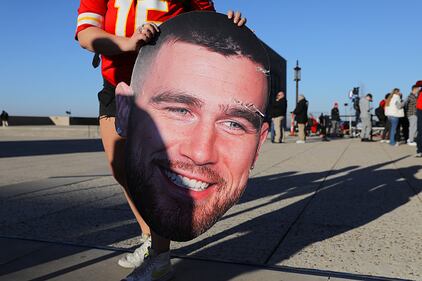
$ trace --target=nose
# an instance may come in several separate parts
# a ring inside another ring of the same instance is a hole
[[[216,131],[214,124],[205,124],[201,123],[196,126],[190,131],[190,135],[186,136],[185,140],[180,146],[180,154],[185,157],[191,160],[194,164],[199,165],[207,165],[216,163],[218,159],[218,150],[216,146],[216,140],[217,136]]]

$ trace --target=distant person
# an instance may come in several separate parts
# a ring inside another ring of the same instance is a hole
[[[380,101],[379,106],[375,111],[375,113],[381,123],[384,128],[381,138],[380,142],[385,143],[389,143],[389,136],[390,128],[391,124],[390,124],[389,120],[385,114],[385,105],[387,100],[390,95],[390,93],[387,93],[384,99]]]
[[[284,123],[286,119],[287,105],[287,101],[285,97],[285,95],[283,91],[281,91],[277,93],[276,98],[272,105],[271,104],[270,113],[271,117],[274,128],[274,138],[272,138],[272,142],[277,143],[282,143],[285,141],[284,138]]]
[[[355,96],[353,99],[353,107],[355,110],[355,119],[356,125],[361,121],[360,118],[360,112],[361,114],[360,105],[360,98],[359,96]]]
[[[400,101],[403,105],[404,116],[399,118],[398,127],[397,125],[396,130],[395,139],[397,144],[397,142],[399,143],[403,141],[406,142],[409,136],[409,123],[408,119],[406,115],[405,106],[404,108],[405,104],[403,97],[403,95],[400,91]]]
[[[401,96],[400,89],[396,88],[391,92],[391,94],[386,101],[385,114],[388,117],[391,124],[390,133],[390,145],[398,146],[399,144],[400,143],[396,142],[396,136],[395,138],[396,133],[397,125],[398,127],[399,118],[404,117],[404,104],[401,100]]]
[[[312,134],[317,134],[320,129],[320,125],[316,118],[311,114],[310,115],[308,119],[307,127],[309,128],[308,131],[310,132],[309,135]]]
[[[419,89],[416,105],[417,126],[417,131],[418,131],[416,139],[417,147],[417,152],[416,157],[422,157],[422,79],[415,84],[415,86]]]
[[[331,126],[330,135],[333,136],[338,136],[339,132],[340,119],[339,106],[337,102],[335,102],[332,109],[331,110]]]
[[[299,140],[295,141],[297,142],[295,143],[302,144],[306,142],[306,138],[305,127],[308,120],[308,102],[305,98],[304,95],[299,95],[298,100],[298,102],[295,109],[293,113],[295,114],[295,119],[298,125],[298,128]]]
[[[9,116],[7,112],[3,110],[0,116],[2,122],[2,126],[5,127],[9,126],[8,125],[8,122]]]
[[[327,136],[327,131],[328,125],[330,121],[329,119],[330,119],[328,115],[324,115],[322,112],[321,115],[319,117],[319,122],[321,130],[321,137],[322,141],[329,141],[328,137]]]
[[[405,112],[408,119],[409,125],[409,136],[407,140],[407,144],[411,146],[416,146],[415,137],[416,137],[417,127],[416,103],[418,96],[418,95],[420,88],[415,85],[414,85],[405,103]]]
[[[371,135],[372,126],[371,121],[371,112],[372,108],[370,103],[372,102],[372,94],[368,93],[365,97],[361,98],[359,103],[360,113],[360,118],[362,122],[361,135],[361,141],[363,142],[367,142],[371,141],[372,136]]]

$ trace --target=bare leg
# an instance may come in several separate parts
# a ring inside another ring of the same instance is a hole
[[[104,148],[113,176],[116,180],[123,188],[124,193],[130,207],[137,221],[140,226],[142,233],[150,235],[150,231],[149,227],[142,218],[129,195],[127,189],[125,173],[125,162],[124,158],[125,152],[125,140],[119,136],[115,130],[115,117],[101,117],[99,122],[100,124],[100,131]]]

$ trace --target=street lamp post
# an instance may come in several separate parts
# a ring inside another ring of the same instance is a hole
[[[295,106],[296,106],[298,102],[299,88],[299,82],[301,79],[301,69],[299,66],[298,60],[297,59],[296,66],[294,69],[294,80],[296,83],[296,101]],[[294,128],[294,115],[292,112],[292,118],[291,122],[290,135],[293,136],[294,136],[295,131]]]
[[[299,82],[301,79],[301,67],[300,69],[298,61],[297,59],[296,66],[294,69],[294,80],[296,83],[296,104],[298,103],[299,87]]]

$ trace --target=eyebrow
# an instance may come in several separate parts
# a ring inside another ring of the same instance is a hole
[[[150,103],[158,104],[167,102],[168,103],[178,103],[185,104],[190,106],[194,106],[199,108],[202,107],[202,106],[204,102],[198,98],[192,95],[185,93],[186,92],[177,91],[169,90],[171,91],[166,91],[162,92],[157,95],[153,96],[150,100]]]
[[[263,121],[262,117],[255,113],[250,110],[240,106],[224,106],[223,109],[224,113],[229,116],[234,117],[242,118],[247,120],[247,121],[253,125],[254,129],[259,130],[261,126]]]
[[[204,102],[198,98],[192,95],[182,91],[172,90],[168,90],[160,93],[150,98],[150,103],[156,104],[163,103],[179,103],[200,108],[203,106]],[[252,111],[251,110],[240,105],[219,105],[225,115],[232,117],[242,118],[246,120],[258,131],[262,125],[263,118],[257,113]]]

